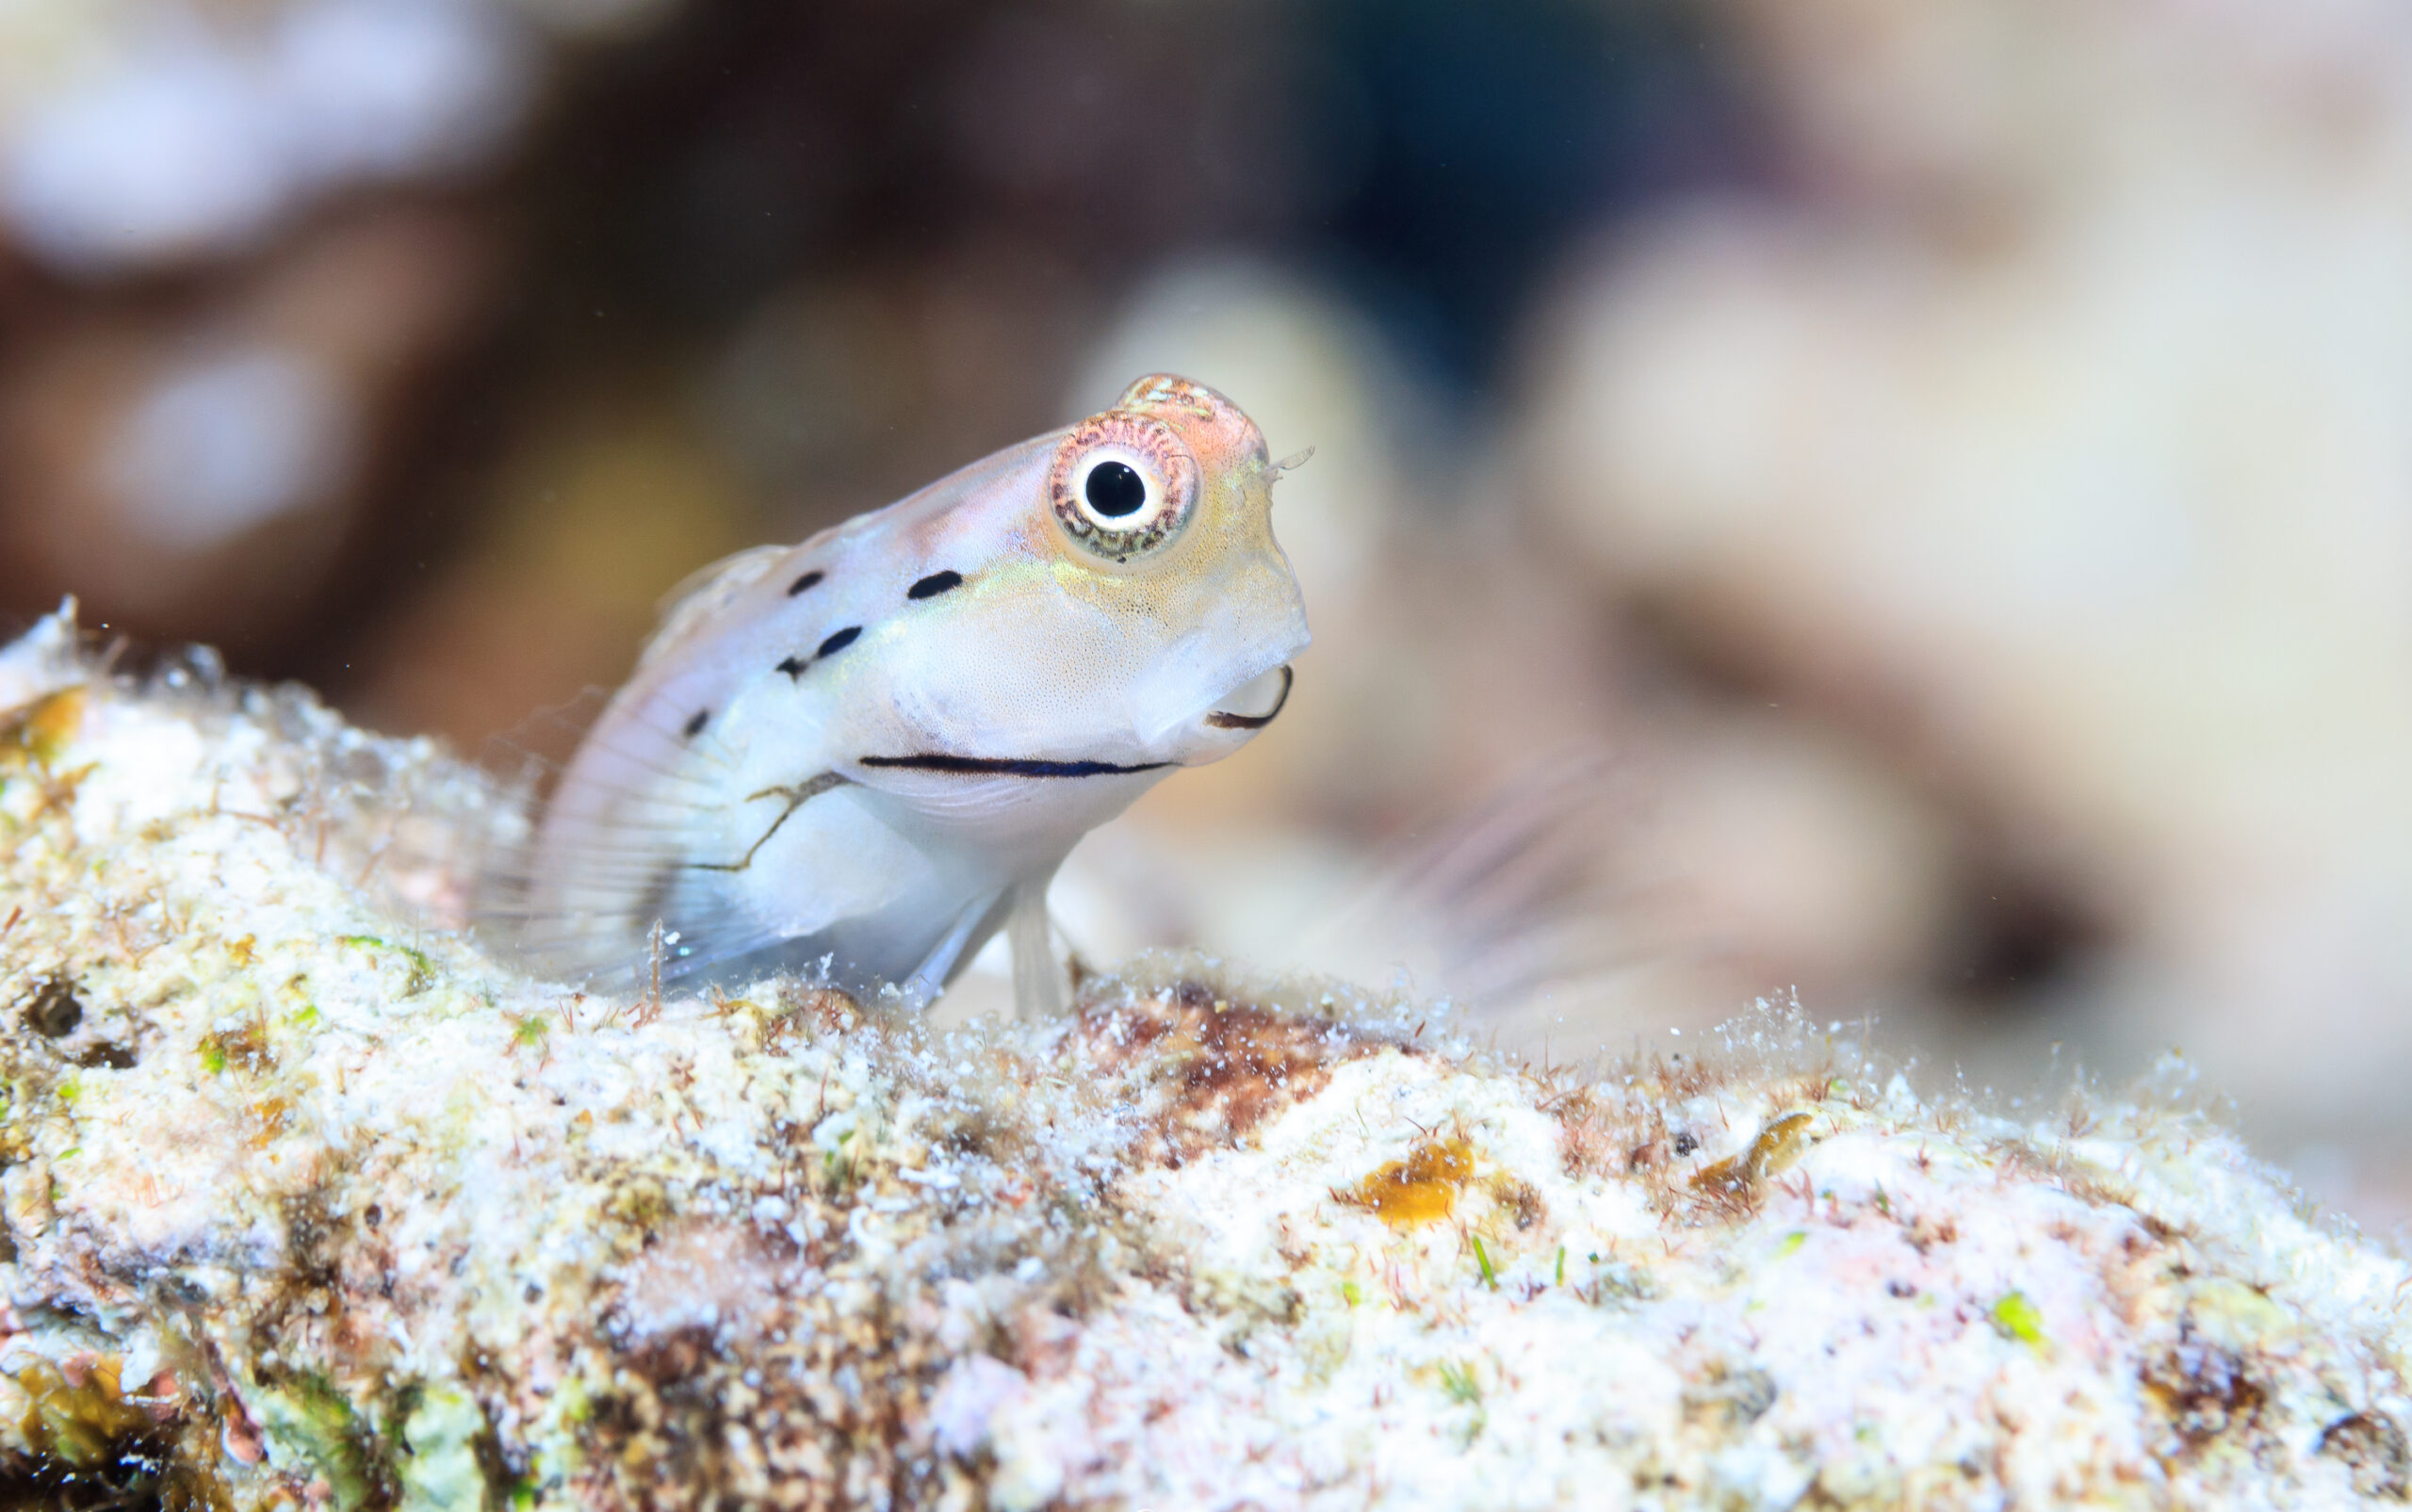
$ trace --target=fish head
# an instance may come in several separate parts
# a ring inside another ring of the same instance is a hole
[[[1198,765],[1232,752],[1277,714],[1289,687],[1288,664],[1310,642],[1298,582],[1271,528],[1272,488],[1279,475],[1259,428],[1227,398],[1186,379],[1158,374],[1135,382],[1113,406],[1035,444],[1019,465],[999,471],[926,528],[955,540],[916,548],[921,561],[985,563],[898,656],[885,707],[923,743],[944,750],[1154,766]]]

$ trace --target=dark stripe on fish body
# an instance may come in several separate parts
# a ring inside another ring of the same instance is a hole
[[[908,591],[908,599],[921,600],[932,597],[959,586],[964,581],[961,574],[953,570],[945,570],[917,580]]]
[[[825,658],[854,642],[861,633],[861,626],[856,626],[840,629],[828,636],[820,645],[814,655],[818,658]]]
[[[709,709],[698,709],[683,725],[683,736],[691,740],[700,733],[706,727],[710,716]]]
[[[795,596],[816,586],[824,579],[824,572],[816,569],[805,573],[792,582],[787,592],[789,596]]]
[[[993,758],[934,754],[922,754],[904,756],[867,756],[860,758],[860,764],[867,767],[906,769],[971,775],[1002,774],[1040,778],[1067,778],[1112,774],[1131,774],[1165,769],[1176,763],[1165,762],[1127,765],[1089,760],[1066,761],[1026,758]]]

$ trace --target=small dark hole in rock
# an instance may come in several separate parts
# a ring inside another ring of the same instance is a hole
[[[62,979],[50,979],[37,987],[24,1017],[27,1026],[45,1037],[56,1039],[71,1034],[82,1021],[83,1008],[73,992],[72,984]]]
[[[2412,1500],[2412,1450],[2403,1430],[2383,1412],[2353,1412],[2327,1426],[2319,1438],[2318,1453],[2341,1458],[2350,1468],[2355,1490],[2363,1497]]]
[[[104,1042],[94,1046],[76,1058],[76,1064],[81,1067],[90,1069],[124,1070],[133,1068],[138,1063],[135,1051],[131,1047],[115,1043]]]

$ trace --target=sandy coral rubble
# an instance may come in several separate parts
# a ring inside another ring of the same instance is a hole
[[[1931,1102],[1796,1017],[1762,1014],[1712,1049],[1543,1070],[1479,1052],[1442,1012],[1167,957],[1087,982],[1069,1019],[945,1030],[790,983],[670,1001],[526,980],[434,919],[456,902],[446,841],[513,821],[491,787],[425,746],[354,732],[301,692],[224,687],[195,664],[137,683],[104,674],[57,618],[0,655],[0,1065],[8,1101],[0,1134],[0,1467],[78,1505],[135,1492],[171,1507],[1253,1507],[2337,1505],[2407,1495],[2402,1261],[2298,1206],[2232,1137],[2174,1099],[2083,1100],[2034,1126]]]

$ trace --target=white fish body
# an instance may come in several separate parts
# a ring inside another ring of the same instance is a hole
[[[732,559],[678,604],[563,773],[531,841],[509,912],[532,964],[568,978],[644,970],[658,937],[664,977],[728,981],[791,967],[861,996],[892,984],[910,1004],[923,1004],[1010,915],[1023,1011],[1045,1011],[1054,993],[1044,911],[1046,885],[1073,843],[1176,769],[1228,756],[1277,713],[1308,633],[1296,579],[1270,529],[1272,465],[1256,426],[1220,395],[1184,380],[1159,375],[1135,382],[1112,410],[988,457],[902,500],[788,548],[760,548]]]

